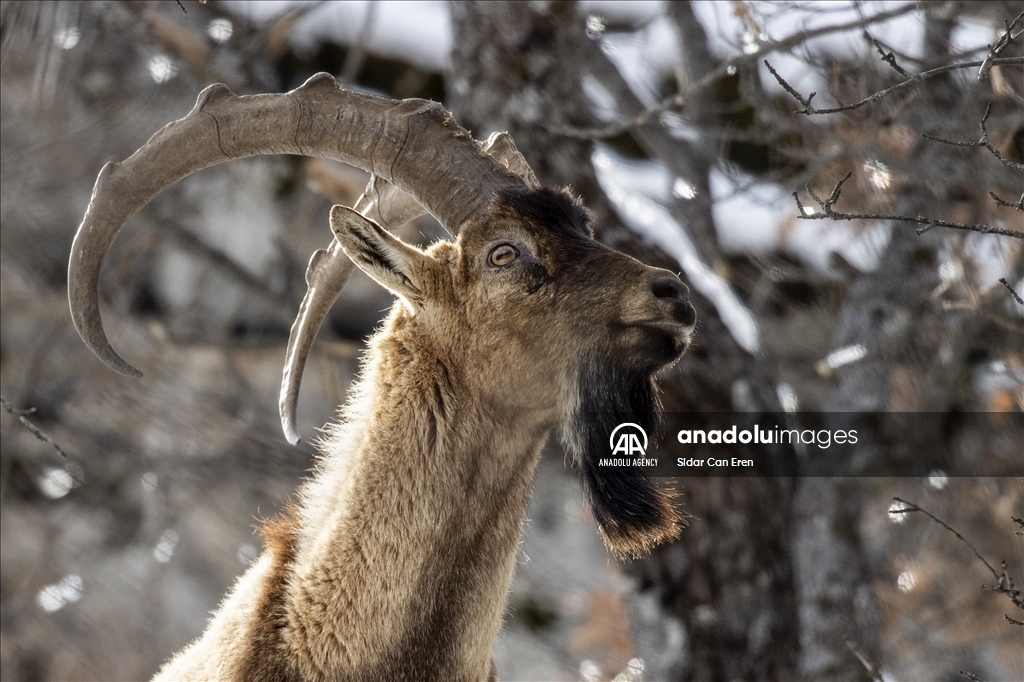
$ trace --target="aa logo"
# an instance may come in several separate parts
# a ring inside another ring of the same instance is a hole
[[[634,423],[624,423],[617,426],[612,432],[610,438],[611,455],[644,456],[648,445],[648,437],[643,428]]]

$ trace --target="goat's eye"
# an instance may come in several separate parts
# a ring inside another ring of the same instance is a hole
[[[519,250],[515,246],[505,243],[494,247],[490,252],[488,256],[488,263],[493,266],[504,266],[509,264],[516,260],[520,254]]]

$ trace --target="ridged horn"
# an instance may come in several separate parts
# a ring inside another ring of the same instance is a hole
[[[467,221],[483,213],[497,192],[526,185],[507,165],[494,161],[438,103],[421,100],[393,100],[341,89],[331,75],[318,73],[297,89],[284,94],[237,96],[221,83],[202,90],[191,113],[159,130],[143,147],[121,163],[108,163],[98,175],[89,206],[74,239],[69,264],[69,298],[73,321],[84,342],[110,367],[131,377],[142,374],[117,354],[106,339],[98,307],[98,281],[104,257],[125,222],[168,185],[198,170],[233,159],[266,154],[292,154],[334,159],[356,166],[397,186],[429,211],[453,235]]]

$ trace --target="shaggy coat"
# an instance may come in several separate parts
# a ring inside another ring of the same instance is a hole
[[[400,298],[373,341],[340,422],[327,430],[316,472],[281,519],[264,528],[265,552],[235,584],[201,637],[164,666],[157,680],[494,680],[490,651],[500,628],[538,458],[551,432],[559,427],[607,544],[619,556],[636,555],[679,534],[671,496],[644,479],[610,477],[597,469],[594,454],[621,420],[652,426],[656,403],[653,374],[678,359],[689,341],[695,318],[679,278],[604,247],[593,239],[586,211],[566,191],[532,190],[501,195],[484,217],[463,227],[456,242],[441,242],[425,252],[407,245],[353,211],[335,206],[330,219],[336,238],[354,263]]]

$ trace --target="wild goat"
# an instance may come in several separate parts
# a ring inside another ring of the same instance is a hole
[[[612,430],[621,420],[651,426],[657,404],[653,374],[678,360],[688,345],[696,317],[684,286],[674,274],[642,264],[593,240],[587,209],[566,190],[541,188],[506,134],[478,144],[439,104],[418,100],[394,101],[340,89],[332,77],[321,73],[288,94],[237,97],[221,84],[204,89],[190,114],[166,126],[124,163],[104,166],[70,254],[69,285],[72,316],[83,339],[105,363],[124,374],[139,374],[109,346],[99,316],[97,286],[103,257],[126,220],[166,186],[201,168],[244,155],[289,153],[338,159],[369,171],[374,179],[354,210],[335,205],[329,219],[336,242],[311,258],[307,293],[289,343],[281,406],[286,435],[296,442],[294,411],[298,380],[312,337],[349,272],[348,259],[399,298],[372,345],[340,423],[329,429],[315,476],[301,488],[298,505],[264,530],[265,552],[232,589],[202,636],[164,666],[157,680],[481,680],[496,677],[489,653],[498,634],[539,453],[553,428],[560,428],[607,546],[618,556],[634,556],[679,535],[672,495],[644,478],[609,475],[596,465]],[[401,242],[373,221],[395,225],[422,211],[430,211],[456,238],[423,251]]]

